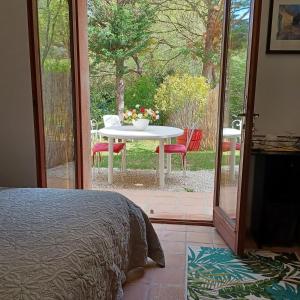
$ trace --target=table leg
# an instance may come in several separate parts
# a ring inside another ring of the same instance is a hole
[[[166,154],[167,156],[167,172],[168,174],[171,173],[171,154]],[[171,139],[168,139],[167,142],[169,144],[171,144]]]
[[[236,156],[235,158],[236,150],[236,142],[237,144],[236,138],[231,138],[230,141],[230,153],[229,166],[230,170],[229,172],[230,176],[230,180],[233,182],[235,179],[235,170]]]
[[[126,140],[124,139],[122,139],[122,142],[125,143],[125,147],[122,152],[122,171],[125,172],[126,170],[126,166],[127,168],[126,163],[127,163],[126,158]]]
[[[159,172],[160,186],[162,189],[165,185],[165,181],[164,166],[164,139],[160,139],[159,142]]]
[[[113,183],[113,147],[114,139],[109,137],[108,140],[109,145],[108,146],[108,183],[111,184]]]

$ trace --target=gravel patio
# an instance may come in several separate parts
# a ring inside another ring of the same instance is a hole
[[[173,171],[169,174],[166,174],[166,184],[162,190],[159,186],[158,179],[155,170],[134,170],[130,169],[125,172],[122,172],[117,169],[114,170],[114,181],[112,185],[109,185],[107,181],[107,168],[93,168],[93,176],[92,185],[93,189],[109,189],[107,190],[122,189],[147,190],[156,190],[174,192],[213,192],[214,186],[214,170],[187,171],[185,177],[181,171]]]

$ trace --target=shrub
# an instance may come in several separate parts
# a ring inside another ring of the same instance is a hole
[[[186,74],[175,74],[167,77],[157,90],[155,97],[155,104],[168,121],[169,124],[183,128],[200,127],[203,112],[209,91],[209,85],[206,80],[206,78],[201,76],[199,77]]]
[[[136,104],[140,104],[142,108],[143,107],[155,109],[156,107],[155,102],[154,104],[154,99],[158,85],[157,84],[157,79],[151,76],[143,76],[138,78],[134,81],[128,84],[127,88],[125,90],[125,108],[130,109],[135,108]],[[160,119],[156,121],[156,125],[162,125],[166,122],[162,115]]]

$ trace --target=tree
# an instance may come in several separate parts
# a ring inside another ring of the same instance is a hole
[[[204,76],[212,83],[216,84],[218,80],[216,73],[216,67],[219,63],[219,59],[221,52],[221,41],[223,24],[223,20],[222,16],[223,12],[224,0],[205,0],[207,9],[205,15],[201,17],[204,19],[205,29],[203,44],[203,49],[202,58],[203,65],[202,72],[202,76]]]
[[[210,84],[214,86],[218,83],[219,77],[218,75],[220,62],[222,33],[223,29],[224,0],[156,0],[160,5],[160,14],[158,14],[157,23],[161,25],[153,31],[156,36],[157,43],[167,48],[165,59],[166,63],[174,63],[174,59],[178,59],[178,57],[184,57],[188,60],[193,60],[195,65],[197,64],[202,65],[201,75],[206,77]],[[248,20],[250,5],[250,0],[232,0],[231,13],[231,47],[237,48],[241,48],[247,40],[248,30]],[[161,53],[162,46],[156,46],[157,51]],[[156,29],[163,28],[160,30]]]
[[[138,55],[142,50],[146,48],[150,40],[151,35],[149,29],[154,20],[155,11],[153,6],[146,0],[116,0],[112,1],[98,0],[91,0],[89,3],[89,29],[90,51],[92,51],[94,63],[98,64],[102,61],[114,64],[114,69],[116,96],[116,106],[118,115],[123,119],[125,86],[124,75],[131,71],[126,64],[127,60],[131,58],[137,63],[137,73],[141,73],[141,67]]]
[[[39,20],[38,18],[39,26],[39,34],[41,51],[41,64],[44,69],[46,61],[47,60],[55,59],[57,61],[69,58],[70,54],[70,48],[69,15],[69,8],[67,0],[40,0],[38,8],[39,14]]]
[[[189,69],[184,71],[190,71],[194,74],[205,76],[212,85],[216,84],[218,79],[216,73],[216,68],[220,62],[221,42],[223,22],[223,8],[224,0],[156,0],[160,7],[160,13],[158,14],[157,21],[158,26],[153,31],[155,37],[159,46],[156,47],[157,52],[162,52],[166,49],[164,58],[161,58],[168,64],[173,65],[176,60],[184,64],[188,61],[190,62]],[[198,64],[199,68],[196,67]]]

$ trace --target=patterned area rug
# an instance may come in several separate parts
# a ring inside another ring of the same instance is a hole
[[[247,253],[243,259],[236,257],[229,249],[204,247],[188,247],[187,280],[187,300],[194,300],[217,299],[263,299],[286,300],[300,300],[300,262],[295,254],[278,254],[268,251],[252,251]]]

